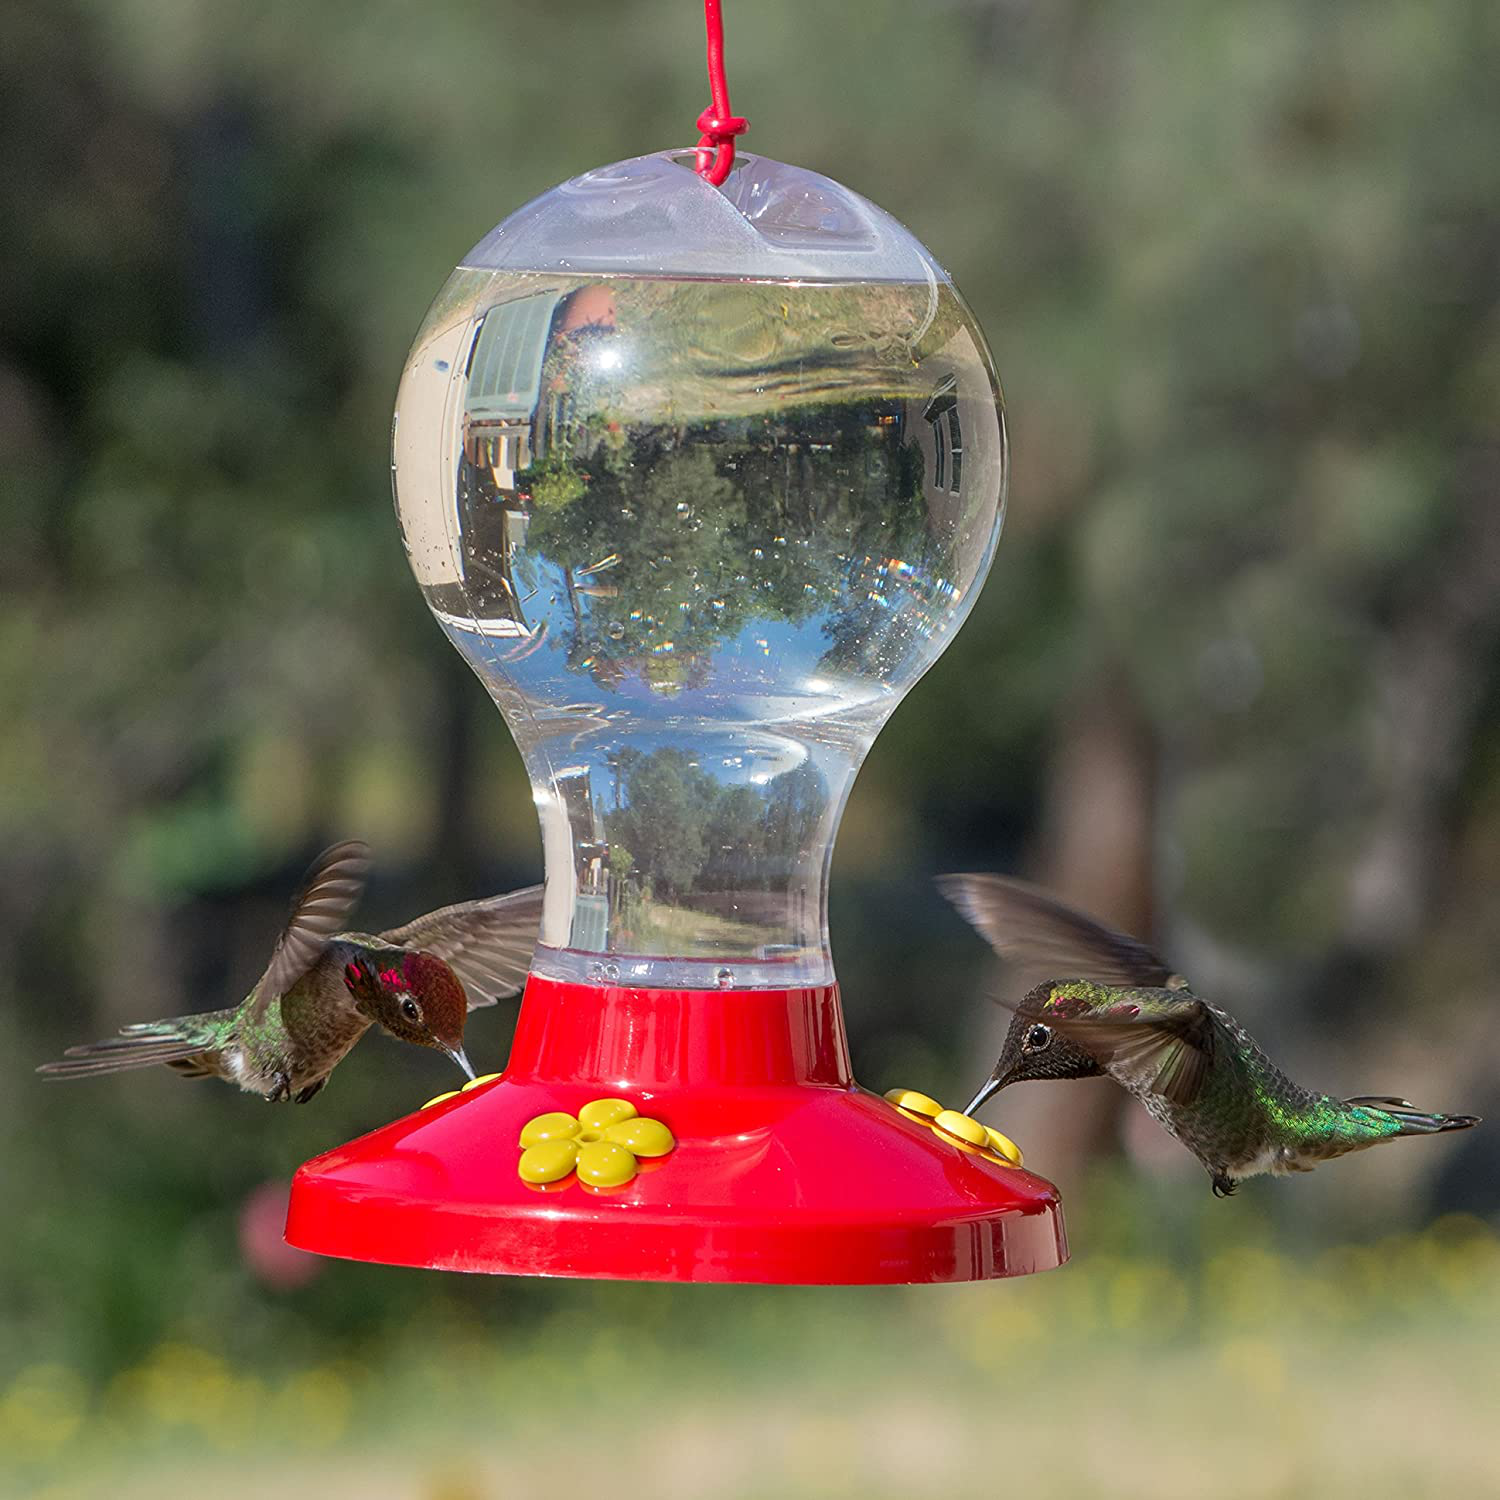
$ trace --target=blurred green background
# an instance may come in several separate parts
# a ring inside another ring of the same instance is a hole
[[[404,1111],[451,1081],[439,1059],[368,1041],[311,1109],[270,1111],[231,1090],[145,1074],[58,1089],[33,1078],[35,1063],[128,1020],[232,1003],[258,975],[302,863],[323,841],[359,833],[377,847],[372,923],[538,877],[540,846],[519,761],[494,709],[435,629],[408,574],[388,500],[389,409],[406,344],[451,266],[498,218],[567,175],[689,139],[705,98],[700,11],[689,1],[552,6],[200,0],[7,0],[0,25],[0,1010],[12,1040],[0,1090],[0,1492],[42,1496],[285,1493],[461,1500],[597,1488],[670,1497],[1023,1493],[1170,1497],[1492,1493],[1500,1484],[1492,1414],[1500,1387],[1500,1167],[1490,1130],[1395,1146],[1215,1203],[1200,1168],[1102,1083],[1016,1090],[991,1112],[1065,1192],[1075,1262],[1014,1284],[888,1292],[584,1286],[447,1277],[278,1256],[279,1192],[301,1159]],[[1009,395],[1014,457],[1009,527],[969,626],[883,734],[854,793],[835,863],[833,934],[859,1076],[959,1098],[983,1075],[1002,1028],[983,948],[931,892],[931,874],[960,867],[1024,870],[1137,931],[1151,932],[1295,1074],[1334,1092],[1400,1092],[1435,1108],[1499,1113],[1494,975],[1500,963],[1500,9],[1479,0],[1113,4],[1089,0],[730,4],[730,82],[755,150],[834,174],[908,222],[950,268],[988,330]],[[499,1066],[513,1007],[476,1016],[470,1054]]]

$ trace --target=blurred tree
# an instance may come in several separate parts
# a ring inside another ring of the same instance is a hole
[[[954,273],[990,333],[1010,390],[1015,463],[1009,531],[972,621],[884,733],[851,800],[835,893],[835,939],[859,1056],[917,1059],[963,1087],[976,1073],[967,996],[984,956],[920,889],[934,867],[1027,865],[1133,927],[1155,923],[1205,990],[1218,988],[1291,1066],[1315,1036],[1328,1085],[1375,1086],[1396,1050],[1409,1089],[1493,1114],[1500,931],[1500,110],[1500,11],[1468,0],[1120,6],[1072,0],[806,7],[768,0],[732,24],[736,101],[755,121],[754,148],[833,172],[911,223]],[[10,0],[0,19],[0,691],[0,999],[22,1081],[0,1092],[7,1196],[34,1208],[0,1245],[0,1365],[59,1350],[102,1376],[174,1330],[279,1356],[483,1291],[349,1270],[283,1302],[231,1275],[237,1204],[257,1183],[426,1094],[421,1060],[374,1054],[309,1111],[252,1121],[230,1093],[144,1077],[68,1096],[23,1079],[29,1063],[124,1019],[228,1002],[256,976],[302,858],[330,834],[366,833],[383,855],[372,920],[535,876],[536,829],[520,765],[476,684],[454,667],[409,578],[386,504],[390,399],[408,338],[455,259],[509,209],[574,171],[686,137],[702,101],[700,44],[675,4],[309,6],[288,0]],[[1413,1153],[1318,1180],[1327,1217],[1382,1230],[1422,1210],[1439,1157]],[[656,504],[672,512],[686,482],[773,542],[775,517],[710,480],[664,469]],[[1442,1188],[1493,1212],[1500,1186],[1478,1131]],[[744,811],[728,800],[673,878],[690,883]],[[589,501],[559,490],[548,524]],[[579,511],[578,565],[598,561]]]
[[[706,858],[705,831],[717,791],[714,781],[695,764],[686,751],[665,747],[647,754],[623,750],[618,759],[624,786],[624,805],[606,814],[606,827],[612,842],[617,838],[630,850],[634,866],[651,880],[652,894],[665,899],[689,890]]]

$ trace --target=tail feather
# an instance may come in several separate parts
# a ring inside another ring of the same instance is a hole
[[[1343,1101],[1349,1105],[1359,1107],[1372,1107],[1396,1120],[1400,1127],[1396,1135],[1423,1135],[1471,1128],[1481,1123],[1481,1117],[1473,1115],[1449,1115],[1423,1112],[1416,1109],[1407,1101],[1375,1096],[1356,1096]]]
[[[64,1058],[100,1057],[115,1053],[137,1053],[157,1048],[169,1048],[187,1044],[189,1039],[175,1032],[148,1036],[122,1037],[68,1047],[64,1052]]]
[[[41,1065],[36,1071],[43,1076],[62,1079],[92,1076],[175,1062],[203,1053],[203,1040],[192,1040],[180,1035],[159,1034],[123,1037],[67,1048],[62,1059]]]

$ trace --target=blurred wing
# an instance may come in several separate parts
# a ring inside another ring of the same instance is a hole
[[[1158,1000],[1123,999],[1105,1009],[1093,1008],[1087,1015],[1070,1016],[1036,1004],[1030,997],[1020,1003],[1003,1002],[1023,1015],[1036,1016],[1090,1054],[1124,1085],[1159,1095],[1180,1106],[1189,1105],[1198,1097],[1214,1057],[1218,1024],[1207,1006],[1195,997],[1164,995]]]
[[[255,989],[251,1012],[251,1020],[261,1020],[270,1001],[284,994],[320,956],[331,937],[343,929],[364,888],[371,864],[369,846],[356,839],[332,845],[315,858],[295,899],[290,918],[277,943],[268,966]]]
[[[469,997],[469,1009],[492,1005],[498,1000],[518,993],[524,986],[538,937],[544,887],[539,885],[510,893],[440,909],[380,935],[384,940],[397,945],[429,952],[445,960],[460,978]]]
[[[994,875],[961,874],[938,877],[939,889],[987,940],[1000,958],[1029,974],[1054,979],[1082,979],[1109,985],[1178,988],[1184,983],[1153,949],[1133,938],[1109,928],[1026,882]]]

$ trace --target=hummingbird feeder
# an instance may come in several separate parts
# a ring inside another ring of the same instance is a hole
[[[856,771],[884,722],[964,621],[990,566],[1002,519],[1007,458],[1002,399],[982,332],[941,266],[896,220],[827,176],[735,151],[716,0],[708,0],[712,95],[698,148],[652,154],[582,174],[517,210],[471,250],[437,296],[404,366],[392,438],[396,508],[413,572],[438,623],[496,701],[523,755],[541,824],[547,880],[541,931],[506,1070],[302,1166],[293,1184],[287,1239],[322,1254],[429,1268],[523,1274],[764,1283],[950,1282],[1046,1270],[1067,1256],[1057,1191],[983,1137],[855,1085],[826,930],[826,887],[834,835]]]

